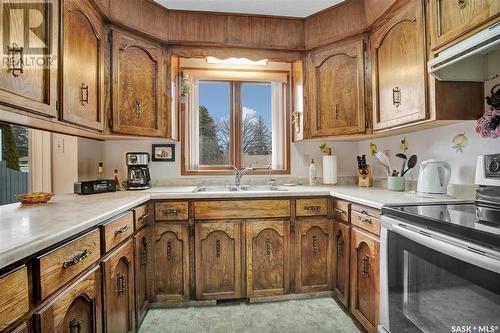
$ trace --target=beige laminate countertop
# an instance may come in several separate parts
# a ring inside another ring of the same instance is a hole
[[[394,192],[378,188],[362,188],[355,186],[322,186],[303,186],[285,187],[289,190],[285,192],[230,192],[192,193],[196,186],[168,187],[157,187],[144,191],[132,191],[80,196],[71,194],[54,196],[49,203],[31,206],[23,206],[18,203],[0,206],[0,269],[18,261],[103,222],[112,217],[151,199],[193,199],[255,197],[323,196],[327,195],[369,206],[379,209],[384,205],[395,204],[408,204],[440,202],[444,199],[419,198],[402,192]],[[466,198],[446,199],[446,201],[470,201],[474,198]]]

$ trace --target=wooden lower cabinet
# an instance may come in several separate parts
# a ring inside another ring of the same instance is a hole
[[[330,290],[332,278],[332,236],[333,225],[332,221],[324,219],[311,220],[302,220],[296,222],[295,241],[295,291],[299,293],[323,291]]]
[[[338,221],[333,221],[333,288],[334,293],[346,308],[349,306],[349,278],[350,274],[349,270],[350,266],[350,226]]]
[[[290,276],[289,268],[290,266],[290,241],[289,220],[258,220],[246,222],[246,279],[247,297],[271,296],[287,294],[289,290]]]
[[[134,299],[134,254],[133,239],[130,238],[103,259],[102,264],[104,276],[103,286],[104,290],[104,331],[108,333],[115,333],[134,332],[135,328]]]
[[[188,301],[190,296],[189,289],[189,240],[188,225],[185,223],[168,223],[164,224],[156,223],[155,227],[154,240],[155,253],[154,256],[155,267],[154,290],[156,301],[160,302],[167,301]]]
[[[226,221],[206,222],[197,222],[195,225],[195,253],[196,261],[195,265],[196,289],[196,300],[232,299],[241,297],[241,221]]]
[[[146,227],[138,231],[134,237],[134,255],[135,265],[134,269],[135,275],[135,302],[136,321],[137,327],[139,326],[147,312],[149,301],[148,293],[149,281],[149,274],[150,258],[149,254],[150,248],[148,233],[149,229]]]
[[[377,237],[368,233],[352,227],[351,232],[351,302],[350,309],[355,318],[366,328],[368,332],[376,332],[379,321],[379,263],[380,241]]]
[[[82,277],[74,281],[72,284],[50,301],[36,313],[36,322],[38,327],[38,331],[42,333],[67,332],[92,333],[98,333],[102,332],[101,291],[101,274],[98,266]]]

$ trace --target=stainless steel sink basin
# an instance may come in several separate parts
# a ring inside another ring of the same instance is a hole
[[[286,188],[278,186],[243,186],[239,188],[234,186],[215,186],[213,187],[198,187],[192,192],[197,193],[205,193],[224,192],[222,193],[231,192],[260,192],[281,191],[283,192],[288,191]]]

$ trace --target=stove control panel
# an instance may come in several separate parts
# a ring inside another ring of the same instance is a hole
[[[486,170],[485,171],[486,178],[496,178],[500,179],[500,154],[494,154],[490,155],[486,155],[484,156],[485,160],[485,164],[484,165]]]

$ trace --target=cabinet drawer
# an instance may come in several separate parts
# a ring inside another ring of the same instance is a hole
[[[42,300],[48,296],[74,277],[94,263],[100,258],[100,231],[97,229],[95,230],[40,257],[39,256],[40,276],[40,292]]]
[[[24,315],[29,309],[28,275],[26,265],[14,271],[8,273],[0,278],[0,331],[2,331],[20,317]]]
[[[353,204],[351,207],[351,223],[359,227],[360,228],[379,236],[380,234],[380,212],[377,210],[361,206],[355,205]]]
[[[182,201],[184,202],[157,202],[155,205],[155,219],[159,221],[172,220],[187,220],[189,216],[188,211],[188,202]]]
[[[349,204],[347,201],[335,199],[333,201],[333,212],[335,220],[340,221],[346,222],[347,224],[349,221]]]
[[[296,199],[296,216],[326,216],[328,211],[328,199],[324,198],[320,198],[316,199]]]
[[[194,202],[194,214],[196,219],[226,219],[249,218],[282,217],[290,217],[290,200],[232,200],[230,201],[218,201]]]
[[[128,237],[133,234],[133,212],[128,212],[127,214],[120,217],[104,225],[103,224],[104,241],[104,245],[105,253],[109,251]]]
[[[134,221],[135,226],[135,230],[138,230],[143,226],[147,224],[149,216],[150,216],[150,209],[149,205],[144,205],[134,209],[135,218]]]

